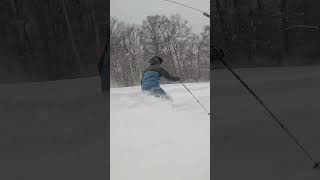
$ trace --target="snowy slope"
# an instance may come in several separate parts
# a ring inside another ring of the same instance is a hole
[[[26,83],[0,86],[0,139],[1,143],[0,154],[0,179],[12,180],[21,179],[44,179],[48,180],[63,179],[97,179],[103,175],[105,159],[107,155],[104,151],[106,139],[105,132],[107,104],[99,90],[99,80],[95,78],[39,83]],[[111,180],[134,179],[209,179],[209,117],[181,85],[168,85],[163,87],[176,99],[173,106],[140,95],[140,87],[111,89]],[[320,171],[311,170],[312,164],[280,129],[276,125],[230,73],[224,70],[218,70],[213,73],[212,106],[214,117],[211,122],[213,126],[212,133],[213,150],[212,177],[218,180],[242,179],[277,180],[317,180],[320,176]],[[297,67],[295,68],[272,68],[238,69],[239,73],[275,113],[281,120],[285,122],[311,152],[318,161],[320,157],[320,144],[319,117],[320,67]],[[209,110],[209,83],[201,84],[186,84]]]
[[[110,141],[111,149],[111,180],[152,180],[209,180],[210,176],[210,118],[207,114],[179,83],[170,85],[163,85],[163,88],[175,99],[173,104],[163,102],[156,98],[143,96],[139,87],[117,88],[111,89],[110,95],[111,111],[111,143]],[[210,109],[210,83],[185,84],[205,106]]]
[[[316,180],[320,179],[320,170],[312,170],[312,164],[287,136],[249,94],[246,91],[236,79],[227,70],[218,70],[211,73],[211,78],[213,81],[212,97],[213,96],[212,108],[215,115],[211,122],[213,126],[212,132],[213,146],[212,178],[218,180],[242,179],[277,180]],[[320,133],[319,129],[320,123],[319,119],[320,115],[319,107],[320,107],[319,95],[320,91],[320,67],[290,67],[286,68],[272,68],[238,69],[237,71],[242,78],[247,82],[274,112],[298,137],[317,160],[320,160]]]
[[[67,80],[50,82],[28,83],[23,83],[8,85],[0,85],[0,179],[5,180],[20,180],[24,179],[41,180],[69,180],[107,179],[105,164],[107,157],[107,148],[106,125],[108,104],[101,94],[99,88],[99,78],[89,78],[87,79]]]

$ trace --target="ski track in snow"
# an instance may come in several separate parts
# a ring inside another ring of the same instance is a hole
[[[208,180],[210,177],[210,118],[207,114],[182,85],[178,84],[162,85],[162,87],[174,98],[173,104],[161,101],[157,98],[142,95],[140,87],[112,88],[110,93],[111,113],[111,143],[110,141],[111,149],[111,180],[178,180]],[[210,83],[191,83],[186,85],[205,106],[210,109]]]

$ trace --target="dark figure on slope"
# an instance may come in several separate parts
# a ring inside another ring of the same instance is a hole
[[[224,58],[224,52],[221,48],[213,47],[210,53],[213,55],[211,55],[210,64],[210,69],[213,70],[214,68],[214,63],[215,61],[219,61],[219,60]]]
[[[110,90],[109,73],[109,69],[110,53],[110,49],[108,44],[106,44],[102,55],[100,58],[98,65],[98,67],[101,83],[101,89],[103,93],[106,93],[109,88]]]
[[[181,78],[170,75],[161,65],[163,61],[162,58],[158,57],[159,56],[155,56],[149,60],[150,66],[144,71],[142,80],[141,81],[142,91],[147,93],[156,97],[160,97],[167,100],[171,100],[171,99],[167,94],[160,86],[160,79],[162,76],[169,80],[174,81],[180,81],[180,79]]]

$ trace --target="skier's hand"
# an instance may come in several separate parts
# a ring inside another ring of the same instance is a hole
[[[180,77],[176,77],[176,81],[180,81]]]
[[[214,47],[212,51],[213,55],[214,59],[213,57],[214,60],[223,58],[224,56],[224,51],[220,48],[218,48]]]

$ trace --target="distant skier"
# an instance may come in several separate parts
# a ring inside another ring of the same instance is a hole
[[[213,47],[210,53],[210,55],[211,53],[213,58],[210,59],[210,69],[213,70],[214,68],[214,61],[219,61],[219,59],[223,59],[224,57],[224,52],[221,48]]]
[[[142,91],[154,96],[157,97],[163,98],[163,99],[172,101],[172,100],[167,94],[160,86],[160,79],[162,76],[169,80],[174,81],[180,81],[180,79],[181,78],[170,75],[161,65],[163,61],[162,57],[157,56],[155,56],[149,60],[150,66],[144,71],[142,80],[141,81]]]
[[[99,60],[98,67],[101,83],[101,90],[105,95],[110,88],[109,77],[109,68],[110,52],[110,48],[108,44],[106,44],[103,51],[102,55]]]

